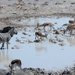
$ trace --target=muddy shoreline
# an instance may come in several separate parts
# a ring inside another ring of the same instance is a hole
[[[24,68],[21,70],[18,69],[13,71],[12,74],[10,71],[6,70],[0,69],[0,75],[74,75],[75,73],[75,66],[71,67],[73,68],[66,68],[62,70],[56,71],[48,70],[50,71],[44,70],[46,69],[34,68],[29,67],[31,68]]]

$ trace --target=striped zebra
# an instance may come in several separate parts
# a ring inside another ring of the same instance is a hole
[[[17,34],[17,32],[14,27],[12,28],[6,33],[0,33],[0,43],[2,43],[1,49],[3,49],[5,43],[6,41],[7,47],[8,50],[8,45],[11,38],[11,36],[12,38],[14,34]]]

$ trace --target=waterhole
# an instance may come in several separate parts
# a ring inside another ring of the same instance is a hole
[[[44,38],[44,40],[40,42],[34,42],[35,38],[35,31],[37,30],[34,30],[36,26],[37,23],[39,22],[41,24],[45,22],[50,22],[54,24],[54,28],[57,29],[62,27],[62,25],[67,24],[69,20],[73,20],[73,18],[51,18],[47,17],[49,18],[32,18],[24,19],[22,18],[18,23],[22,24],[23,25],[31,25],[31,26],[26,28],[26,27],[22,29],[27,29],[25,30],[19,31],[17,35],[14,35],[14,37],[12,37],[10,41],[9,47],[8,51],[6,48],[6,44],[4,45],[5,49],[4,50],[0,50],[0,66],[1,70],[3,68],[7,69],[9,64],[12,61],[10,60],[16,59],[20,59],[22,62],[22,68],[30,68],[28,67],[36,68],[40,68],[48,70],[55,70],[53,71],[64,69],[64,68],[73,66],[75,61],[75,37],[70,36],[66,36],[66,34],[62,35],[63,34],[54,34],[48,31],[48,39]],[[12,22],[17,23],[18,20],[12,20]],[[49,28],[46,28],[46,32],[48,29]],[[63,28],[65,29],[65,25]],[[43,29],[42,27],[41,30],[43,30]],[[28,35],[23,34],[25,33]],[[33,24],[34,26],[34,27],[32,26]],[[45,33],[43,31],[41,32]],[[55,42],[52,42],[53,41]]]

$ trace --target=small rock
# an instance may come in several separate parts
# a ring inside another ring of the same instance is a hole
[[[64,46],[66,44],[62,43],[59,43],[60,46]]]
[[[9,72],[4,75],[11,75],[11,73]]]
[[[50,39],[49,42],[56,43],[57,43],[55,39]]]
[[[40,42],[40,40],[34,40],[34,42]]]
[[[20,49],[20,46],[14,45],[15,46],[11,48],[13,49]]]

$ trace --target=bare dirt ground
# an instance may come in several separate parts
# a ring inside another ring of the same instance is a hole
[[[11,19],[18,19],[22,17],[28,18],[33,17],[45,17],[49,16],[53,17],[51,16],[63,17],[61,16],[66,17],[75,17],[75,0],[24,0],[20,2],[20,5],[18,0],[0,0],[0,29],[1,29],[6,26],[14,26],[14,27],[18,26],[22,27],[21,26],[20,24],[15,24],[10,22]],[[28,68],[23,70],[26,72],[22,73],[20,71],[16,72],[17,73],[12,75],[73,75],[75,74],[74,70],[75,70],[74,68],[71,68],[70,71],[54,72],[55,73],[51,72],[45,72],[44,70],[36,69],[35,70],[31,68],[29,70]],[[4,70],[0,70],[0,75],[11,75],[11,74]]]
[[[57,16],[60,17],[58,16],[62,17],[62,16],[66,17],[64,16],[69,17],[75,17],[75,1],[73,0],[65,0],[67,1],[63,0],[40,0],[42,1],[38,0],[24,0],[20,2],[20,5],[18,0],[0,0],[0,28],[4,27],[6,25],[10,25],[9,21],[6,21],[12,18],[14,19],[14,18],[18,19],[16,18],[21,18],[23,16],[27,18],[32,17],[40,17],[53,16]]]

